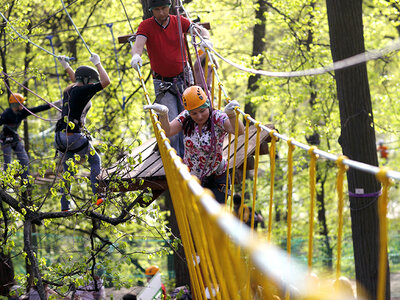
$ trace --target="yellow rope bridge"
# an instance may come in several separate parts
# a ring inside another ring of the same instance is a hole
[[[378,299],[384,299],[385,292],[386,270],[387,226],[386,215],[390,178],[400,180],[400,173],[353,161],[343,156],[336,156],[293,140],[263,125],[236,107],[236,123],[239,119],[239,115],[243,115],[245,122],[245,159],[247,156],[249,126],[252,122],[257,128],[257,145],[260,145],[260,132],[265,129],[272,138],[270,148],[270,191],[267,239],[268,243],[264,242],[253,230],[260,147],[256,146],[253,185],[251,228],[246,226],[231,214],[233,192],[230,198],[226,195],[226,206],[221,206],[216,202],[212,193],[202,188],[198,179],[190,174],[189,170],[171,146],[154,112],[150,111],[152,123],[162,159],[169,188],[180,231],[191,280],[194,299],[269,299],[289,299],[291,293],[304,299],[346,299],[346,295],[339,295],[340,291],[334,289],[332,283],[321,280],[317,286],[310,275],[312,270],[314,230],[314,212],[316,189],[316,165],[319,157],[335,161],[337,166],[337,180],[336,184],[338,201],[336,279],[340,277],[341,254],[342,248],[344,196],[343,187],[346,170],[350,167],[375,174],[383,187],[379,202],[380,230],[381,243],[378,285]],[[309,191],[310,195],[307,268],[299,266],[294,260],[290,260],[291,250],[293,178],[293,154],[296,149],[309,152]],[[278,139],[286,141],[288,146],[287,159],[287,252],[280,251],[271,244],[272,222],[272,215],[274,203],[274,188],[276,143]],[[218,109],[222,105],[222,93],[226,102],[230,101],[216,71],[216,67],[208,48],[205,66],[212,65],[212,81],[211,94],[214,99],[215,78],[218,82]],[[234,165],[232,171],[231,192],[234,191],[237,142],[237,130],[233,149],[229,148],[228,155],[234,150]],[[243,208],[247,165],[244,159],[241,195]],[[152,103],[143,78],[139,69],[139,76],[147,103]],[[238,215],[243,219],[243,212]],[[229,145],[232,138],[229,134]]]

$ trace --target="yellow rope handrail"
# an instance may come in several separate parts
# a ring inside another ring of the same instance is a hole
[[[246,179],[247,159],[248,144],[249,134],[249,125],[250,123],[248,119],[249,115],[244,116],[246,120],[245,131],[244,150],[244,157],[242,173],[242,181],[241,198],[241,202],[239,212],[240,220],[243,221],[243,220],[244,201],[245,197]],[[236,140],[239,136],[235,136]]]
[[[253,232],[245,233],[246,226],[236,224],[234,219],[226,215],[226,211],[221,209],[210,202],[213,197],[209,191],[202,189],[197,179],[190,177],[189,171],[171,146],[155,114],[151,112],[151,118],[162,158],[169,188],[173,193],[172,197],[190,274],[193,284],[193,294],[196,299],[205,299],[205,286],[211,289],[210,298],[215,299],[231,299],[239,297],[243,299],[253,299],[256,293],[251,286],[255,283],[260,284],[264,289],[262,293],[268,299],[273,296],[267,288],[273,286],[273,291],[289,291],[290,279],[271,276],[274,272],[268,269],[268,263],[256,256],[262,244]],[[293,152],[296,147],[307,150],[311,158],[309,168],[310,202],[308,251],[308,270],[311,271],[313,254],[314,213],[316,190],[316,163],[320,154],[326,158],[337,161],[338,167],[337,183],[339,218],[336,277],[340,276],[340,268],[343,221],[343,180],[346,166],[359,167],[367,172],[376,172],[376,167],[352,161],[344,157],[337,158],[336,156],[287,138],[275,131],[264,126],[235,107],[236,121],[233,170],[232,168],[231,201],[234,193],[236,158],[238,143],[238,121],[241,114],[246,118],[246,132],[250,122],[256,124],[257,129],[254,177],[251,227],[254,227],[254,217],[257,186],[257,175],[259,160],[259,135],[262,129],[268,131],[272,139],[270,153],[271,184],[268,232],[268,242],[271,238],[273,198],[274,191],[276,140],[280,138],[288,142],[288,224],[287,253],[291,253],[292,200],[293,186]],[[388,170],[375,173],[383,185],[382,195],[379,199],[380,234],[381,238],[378,291],[378,300],[385,295],[387,232],[386,215],[390,178],[400,178],[400,173]],[[220,110],[223,92],[228,103],[230,100],[217,75],[215,64],[210,60],[212,69],[213,83],[217,79],[219,90],[218,107]],[[245,150],[242,186],[242,201],[244,201],[244,191],[247,163],[248,132],[245,138]],[[139,76],[147,103],[151,103],[144,84],[144,79],[139,72]],[[334,293],[312,299],[344,299],[335,297]],[[313,291],[302,290],[298,292],[303,295],[312,294]],[[230,159],[231,146],[229,142],[228,154]],[[287,259],[286,264],[293,265]],[[235,294],[234,288],[240,288]],[[286,265],[282,260],[280,266]],[[197,264],[197,256],[201,258]],[[225,202],[229,201],[226,194]],[[229,135],[230,141],[233,135]],[[254,266],[255,270],[250,269]]]
[[[385,295],[386,293],[386,283],[387,261],[387,248],[388,244],[387,239],[387,215],[388,193],[389,187],[392,181],[387,177],[388,167],[382,167],[376,176],[378,180],[382,183],[382,193],[378,200],[379,227],[380,242],[379,257],[378,282],[377,299],[380,300],[386,299]]]
[[[260,132],[261,134],[260,122],[257,122],[255,125],[257,129],[256,138],[255,160],[254,164],[254,168],[253,189],[252,209],[251,222],[251,229],[254,229],[254,225],[255,207],[257,191],[258,168],[259,163],[260,149]]]
[[[341,268],[341,255],[342,243],[343,221],[343,214],[344,200],[343,187],[344,177],[346,172],[348,168],[347,166],[343,164],[343,160],[348,158],[345,156],[340,156],[336,162],[338,169],[336,186],[338,197],[338,223],[337,246],[337,252],[336,275],[336,280],[338,280],[340,276]]]
[[[292,219],[292,205],[293,183],[293,152],[295,148],[295,147],[292,143],[292,139],[287,140],[288,148],[288,177],[287,182],[288,180],[287,209],[287,252],[290,260],[291,252],[291,241]],[[285,297],[288,300],[290,299],[290,292],[291,291],[287,290]]]
[[[314,211],[315,202],[316,186],[316,162],[318,158],[318,155],[314,153],[316,147],[310,147],[309,152],[308,150],[310,157],[309,176],[310,196],[310,203],[309,222],[309,226],[308,249],[308,265],[310,272],[311,270],[312,265],[313,245],[313,239]]]
[[[273,202],[274,187],[275,177],[275,167],[276,145],[276,136],[274,135],[275,131],[276,130],[273,130],[269,133],[271,137],[271,144],[269,153],[270,155],[270,194],[269,207],[268,226],[267,239],[269,243],[271,241],[272,225]]]

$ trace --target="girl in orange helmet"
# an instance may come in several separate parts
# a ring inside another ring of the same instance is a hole
[[[223,142],[227,133],[235,134],[235,120],[236,118],[235,107],[240,106],[238,102],[234,100],[228,103],[223,111],[212,109],[210,102],[203,90],[200,86],[191,86],[185,90],[182,96],[183,104],[186,110],[179,114],[171,123],[168,119],[168,109],[165,105],[156,104],[143,106],[146,109],[153,109],[158,113],[161,124],[167,136],[172,136],[182,131],[184,134],[184,155],[183,162],[189,167],[191,174],[196,176],[200,179],[202,186],[208,188],[214,193],[216,200],[220,203],[225,203],[225,191],[227,163],[223,156]],[[244,132],[244,126],[240,120],[238,131],[241,136]]]
[[[22,142],[17,132],[19,127],[24,119],[31,115],[29,111],[22,108],[25,100],[22,94],[16,93],[12,93],[9,98],[10,107],[4,110],[0,117],[0,125],[3,125],[3,129],[0,135],[0,141],[4,158],[4,170],[7,170],[8,164],[11,163],[12,151],[14,152],[24,169],[22,174],[22,178],[26,179],[29,174],[29,159]],[[51,108],[50,104],[44,104],[30,109],[28,110],[34,113],[42,112]]]

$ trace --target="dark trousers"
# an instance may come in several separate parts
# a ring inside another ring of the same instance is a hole
[[[225,204],[225,200],[226,180],[226,170],[224,173],[218,176],[214,174],[209,176],[205,177],[202,182],[202,186],[211,190],[213,193],[218,203],[223,204]],[[230,185],[231,181],[229,176],[228,184]],[[230,194],[230,190],[228,187],[228,197]]]

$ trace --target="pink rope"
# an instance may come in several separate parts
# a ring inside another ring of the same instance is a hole
[[[11,77],[3,71],[2,70],[2,74],[6,76],[8,78],[12,80],[20,86],[36,96],[40,99],[44,101],[52,107],[61,112],[62,110],[50,102],[49,102],[33,91],[31,90],[27,87],[23,85]]]
[[[58,119],[49,119],[43,118],[37,115],[31,111],[25,106],[21,103],[11,90],[6,81],[4,77],[3,79],[4,83],[8,90],[12,95],[17,102],[27,111],[32,115],[36,117],[37,118],[41,119],[45,121],[51,122],[54,121],[58,121]],[[5,74],[4,71],[3,74]],[[55,107],[54,104],[53,106]],[[50,104],[49,102],[48,104]]]

